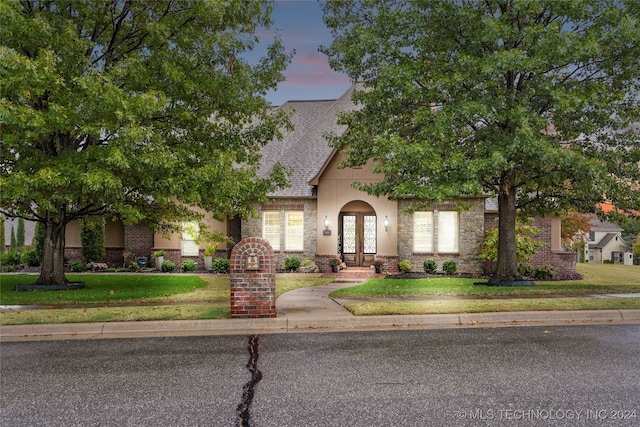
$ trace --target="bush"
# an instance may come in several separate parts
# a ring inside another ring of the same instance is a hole
[[[135,261],[131,261],[129,265],[129,271],[134,272],[139,272],[140,270],[140,265]]]
[[[10,251],[1,255],[0,260],[0,264],[4,266],[10,265],[15,266],[19,265],[21,260],[21,254],[19,251],[15,250],[10,250]]]
[[[194,272],[196,269],[196,262],[193,260],[186,260],[182,262],[181,266],[181,270],[184,272]]]
[[[71,264],[70,268],[72,272],[81,272],[84,270],[85,264],[81,261],[76,261]]]
[[[423,264],[424,271],[431,274],[435,273],[437,270],[437,265],[435,261],[433,260],[425,260]]]
[[[93,218],[83,220],[81,224],[81,233],[82,255],[85,262],[101,262],[105,254],[105,221],[103,217]]]
[[[177,265],[173,262],[168,260],[164,260],[161,266],[161,270],[164,272],[172,272],[175,270],[176,266]]]
[[[31,267],[35,267],[40,265],[40,260],[38,256],[38,252],[36,249],[32,249],[24,252],[21,256],[21,263],[27,266]]]
[[[456,273],[457,269],[457,264],[455,261],[449,260],[451,261],[446,261],[444,262],[442,267],[445,274],[449,275],[453,275]]]
[[[533,275],[534,267],[530,265],[526,264],[519,264],[518,267],[517,271],[520,276],[527,277],[532,277]]]
[[[285,270],[288,271],[293,271],[297,270],[300,266],[300,262],[301,261],[296,258],[292,257],[291,258],[287,258],[285,261]]]
[[[230,260],[226,258],[215,258],[212,263],[212,266],[211,271],[216,273],[225,274],[229,272],[230,270]]]
[[[5,272],[15,272],[16,269],[14,265],[3,265],[5,264],[1,265],[0,271]]]
[[[547,265],[536,265],[533,269],[532,277],[537,280],[553,280],[555,276],[556,272],[554,267]]]
[[[402,260],[398,262],[398,267],[401,273],[405,273],[411,271],[413,267],[409,260]]]

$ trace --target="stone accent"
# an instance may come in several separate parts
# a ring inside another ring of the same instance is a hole
[[[242,239],[252,236],[262,236],[262,211],[280,211],[281,228],[280,239],[282,246],[280,250],[274,250],[276,261],[276,270],[283,271],[286,258],[294,257],[299,259],[301,262],[307,259],[312,259],[316,256],[318,232],[317,227],[317,199],[270,199],[268,203],[262,206],[257,206],[257,217],[245,219],[242,224]],[[298,211],[303,210],[304,226],[304,245],[302,251],[284,251],[285,239],[285,212],[294,210]],[[318,264],[316,259],[316,263],[323,272],[324,270],[322,265]]]
[[[435,260],[439,271],[441,271],[443,262],[451,260],[457,262],[457,271],[461,273],[476,275],[482,274],[483,268],[482,260],[478,257],[484,237],[484,226],[485,222],[484,209],[484,198],[464,199],[462,203],[468,204],[468,209],[457,209],[459,213],[459,240],[457,253],[437,253],[437,221],[434,217],[434,245],[435,251],[430,253],[414,253],[413,248],[413,214],[404,211],[412,201],[404,200],[398,202],[398,260],[410,260],[414,271],[423,271],[423,264],[426,259]],[[456,210],[456,205],[452,203],[441,203],[430,206],[434,212]]]
[[[231,252],[230,263],[230,270],[231,318],[253,318],[276,317],[275,294],[275,261],[274,252],[267,240],[256,237],[250,237],[244,239],[235,245]],[[259,270],[246,270],[247,255],[256,254],[259,260]]]

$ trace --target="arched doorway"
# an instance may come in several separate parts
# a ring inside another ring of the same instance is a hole
[[[367,267],[371,265],[375,257],[377,250],[377,217],[375,211],[368,203],[361,201],[354,201],[345,205],[342,209],[339,216],[339,240],[341,244],[341,254],[344,261],[348,267]]]

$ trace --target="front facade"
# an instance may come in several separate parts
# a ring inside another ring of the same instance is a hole
[[[591,228],[585,248],[585,261],[590,263],[601,264],[607,262],[618,264],[624,264],[624,254],[630,251],[630,246],[621,238],[622,228],[609,222],[602,222],[595,215],[591,222]]]
[[[370,195],[354,188],[354,182],[374,182],[380,179],[369,167],[349,168],[339,167],[346,155],[328,146],[326,132],[339,134],[347,130],[336,123],[336,113],[354,108],[351,98],[352,87],[338,100],[302,101],[289,101],[279,108],[291,111],[294,130],[284,133],[282,139],[272,141],[263,148],[261,173],[267,174],[276,163],[292,169],[291,186],[269,195],[269,202],[256,208],[256,217],[242,220],[235,218],[217,222],[206,212],[204,221],[211,230],[219,231],[237,241],[251,237],[260,237],[267,240],[273,249],[277,262],[277,269],[283,269],[286,258],[295,257],[301,261],[312,260],[324,271],[329,271],[327,260],[338,257],[350,268],[369,268],[375,260],[383,260],[387,271],[396,272],[398,260],[409,260],[416,271],[421,271],[425,260],[435,260],[440,272],[445,261],[456,261],[458,272],[478,275],[483,273],[483,262],[479,257],[483,239],[497,213],[490,209],[491,200],[484,197],[468,198],[435,204],[416,212],[408,210],[412,200],[397,201]],[[199,267],[203,268],[203,252],[207,242],[197,242],[197,224],[181,224],[184,232],[166,236],[140,226],[125,226],[120,222],[107,221],[106,238],[107,254],[104,261],[116,266],[128,266],[130,262],[142,259],[152,266],[152,252],[164,250],[164,259],[178,264],[187,259],[195,260]],[[559,219],[546,219],[544,238],[546,245],[539,258],[541,263],[562,264],[561,271],[575,269],[575,253],[560,254]],[[80,259],[79,226],[70,225],[67,235],[67,255],[70,260]],[[232,247],[221,243],[215,256],[227,257]]]

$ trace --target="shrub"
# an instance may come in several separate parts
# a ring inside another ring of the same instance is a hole
[[[398,262],[398,267],[401,273],[403,273],[411,271],[413,267],[409,260],[402,260]]]
[[[176,266],[177,265],[173,262],[168,260],[164,260],[161,266],[161,270],[164,272],[172,272],[175,270]]]
[[[0,271],[5,272],[15,272],[16,269],[14,265],[3,265],[5,264],[1,265]]]
[[[457,269],[457,264],[455,261],[449,260],[451,261],[446,261],[444,262],[442,267],[445,274],[449,275],[453,275],[456,273]]]
[[[38,256],[38,251],[35,249],[31,249],[26,251],[21,255],[21,263],[27,266],[31,267],[35,267],[40,265],[40,260]]]
[[[21,252],[20,252],[16,250],[10,250],[9,252],[2,254],[2,256],[0,259],[0,263],[3,265],[9,265],[16,266],[20,264],[21,260]]]
[[[230,260],[226,258],[215,258],[212,263],[212,266],[211,271],[216,273],[225,274],[229,272],[230,270]]]
[[[196,262],[193,260],[186,260],[182,262],[181,266],[181,270],[184,272],[194,272],[196,269]]]
[[[75,261],[71,264],[70,268],[72,272],[80,272],[84,270],[85,264],[81,261]]]
[[[309,266],[313,264],[314,262],[315,261],[309,258],[305,259],[302,263],[302,265],[306,267],[307,266]]]
[[[288,271],[293,271],[297,270],[300,266],[300,260],[296,258],[292,257],[288,258],[286,258],[285,263],[285,270]]]
[[[101,262],[105,254],[105,222],[103,217],[83,220],[81,226],[81,233],[82,255],[85,262]]]
[[[433,260],[425,260],[423,264],[424,271],[431,274],[435,273],[437,270],[437,265],[435,261]]]
[[[533,275],[534,268],[532,265],[524,264],[519,264],[518,267],[517,271],[520,276],[527,277],[532,277]]]
[[[554,267],[547,265],[536,265],[533,269],[532,277],[537,280],[553,280],[555,276],[556,272]]]
[[[134,272],[139,272],[140,270],[140,265],[135,261],[131,261],[129,265],[129,271]]]

